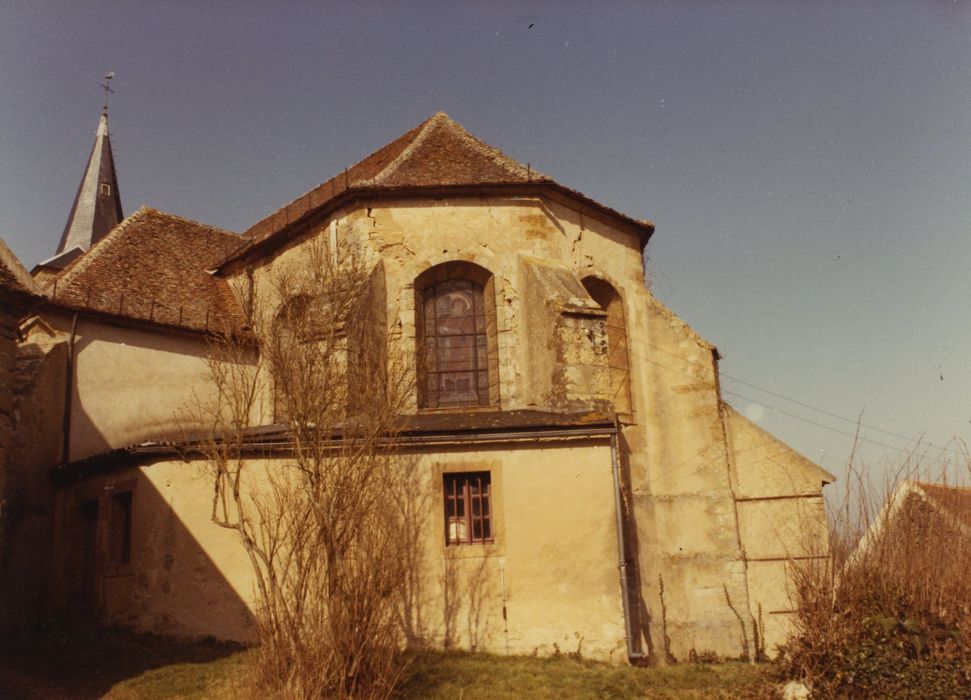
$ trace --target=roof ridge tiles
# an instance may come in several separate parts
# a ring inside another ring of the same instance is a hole
[[[164,211],[157,208],[146,205],[142,205],[139,210],[148,212],[196,226],[209,229],[218,233],[227,235],[244,242],[242,236],[236,232],[183,216]]]
[[[478,154],[484,156],[501,168],[515,177],[540,180],[549,179],[544,175],[535,171],[509,156],[497,148],[479,139],[466,130],[462,125],[451,118],[443,111],[439,111],[420,125],[417,133],[399,154],[373,177],[355,182],[355,186],[370,186],[379,185],[391,178],[400,167],[415,155],[436,129],[447,129],[465,141]]]

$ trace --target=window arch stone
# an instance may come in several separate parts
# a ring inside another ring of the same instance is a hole
[[[415,280],[416,346],[418,365],[418,401],[421,408],[443,408],[477,406],[498,406],[499,398],[497,329],[494,278],[491,272],[472,262],[456,261],[441,264],[427,270]]]

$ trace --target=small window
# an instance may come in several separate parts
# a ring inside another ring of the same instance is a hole
[[[446,474],[443,477],[445,516],[445,541],[448,546],[466,544],[491,543],[493,539],[491,495],[491,480],[489,472],[472,472],[468,473]]]
[[[131,553],[132,491],[126,491],[111,495],[110,503],[110,564],[115,565],[130,564]]]
[[[100,194],[103,196],[111,196],[111,185],[107,183],[100,183]]]

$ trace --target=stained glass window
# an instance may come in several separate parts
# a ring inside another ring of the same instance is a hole
[[[487,334],[483,287],[471,281],[455,279],[431,285],[423,291],[423,365],[427,407],[462,405],[489,404],[489,382]]]

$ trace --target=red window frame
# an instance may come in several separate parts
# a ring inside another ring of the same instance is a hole
[[[494,542],[493,513],[491,498],[491,473],[487,472],[471,472],[449,473],[443,475],[444,513],[445,542],[447,546],[490,543]]]

